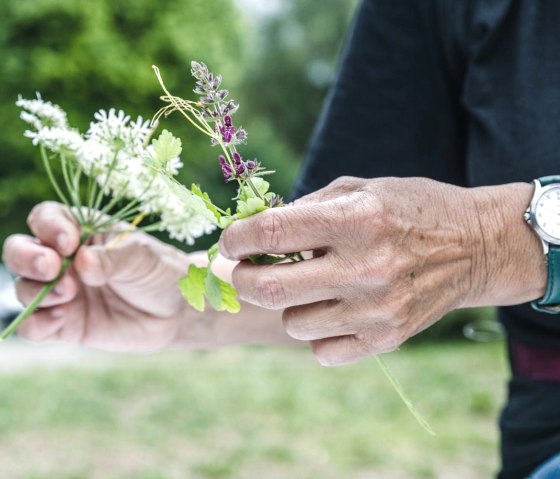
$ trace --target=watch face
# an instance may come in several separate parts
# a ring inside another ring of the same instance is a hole
[[[553,238],[560,240],[560,185],[558,185],[546,190],[539,198],[535,207],[535,220],[537,224],[543,232]]]

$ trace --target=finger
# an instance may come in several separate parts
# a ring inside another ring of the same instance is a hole
[[[109,265],[102,262],[101,256],[101,252],[97,251],[100,247],[96,246],[90,247],[86,246],[81,248],[77,253],[74,259],[74,266],[75,270],[82,282],[89,286],[98,287],[106,284],[110,276]]]
[[[336,290],[331,281],[332,276],[327,268],[328,260],[324,257],[293,263],[288,263],[269,266],[255,265],[247,261],[239,263],[232,272],[232,281],[238,292],[240,298],[250,303],[269,309],[280,309],[293,306],[317,302],[336,298]]]
[[[313,203],[297,206],[268,209],[256,215],[234,222],[221,235],[219,244],[221,253],[228,259],[237,260],[246,259],[249,255],[269,253],[279,254],[318,249],[328,249],[333,242],[333,237],[337,237],[340,230],[339,219],[337,215],[333,214],[332,205],[325,203]]]
[[[322,366],[340,366],[354,363],[373,354],[365,344],[352,335],[342,336],[322,339],[311,341],[311,346],[313,353]]]
[[[64,306],[56,306],[56,307],[39,310],[29,317],[18,329],[18,335],[23,338],[35,342],[43,342],[58,339],[60,331],[64,328],[66,311]]]
[[[358,325],[351,321],[347,314],[347,308],[341,301],[332,300],[286,308],[283,314],[283,322],[286,332],[295,339],[302,340],[314,340],[355,334],[358,330]]]
[[[3,260],[10,271],[17,275],[30,279],[40,281],[48,281],[54,279],[60,271],[61,263],[61,258],[53,249],[40,245],[34,238],[24,235],[12,235],[6,239],[3,249]]]
[[[53,291],[44,298],[39,307],[44,308],[63,304],[73,300],[77,293],[77,286],[74,280],[68,275],[65,276],[59,280]],[[25,305],[30,304],[44,286],[44,284],[40,282],[24,279],[18,279],[15,285],[17,298]]]
[[[79,229],[71,214],[65,206],[55,202],[44,202],[35,206],[32,210],[27,220],[30,229],[35,236],[44,244],[52,247],[63,256],[67,256],[73,253],[79,245],[80,237]]]

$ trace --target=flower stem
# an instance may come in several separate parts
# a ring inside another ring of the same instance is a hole
[[[49,179],[56,193],[62,202],[69,208],[72,208],[68,200],[60,188],[60,187],[53,174],[45,149],[41,144],[40,151],[43,163]]]
[[[88,240],[90,234],[82,233],[81,238],[80,245],[76,251],[69,256],[64,258],[59,272],[55,278],[44,285],[39,292],[27,307],[22,311],[18,315],[4,331],[0,335],[0,341],[3,341],[16,331],[19,326],[35,312],[45,298],[53,289],[66,272],[71,265],[80,246]]]
[[[390,370],[381,355],[376,355],[375,358],[380,368],[410,412],[424,430],[425,430],[430,434],[435,436],[435,433],[427,421],[415,407],[412,402],[407,396],[399,382]]]

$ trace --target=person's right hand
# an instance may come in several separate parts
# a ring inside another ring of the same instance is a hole
[[[73,265],[54,290],[45,299],[38,310],[20,327],[19,334],[32,341],[66,341],[106,350],[138,352],[158,350],[173,345],[185,321],[194,314],[182,297],[176,283],[188,270],[189,256],[145,234],[135,232],[116,244],[114,248],[107,248],[106,244],[114,238],[99,235],[95,236],[77,252]],[[7,267],[20,277],[16,283],[17,295],[21,302],[28,305],[46,281],[57,277],[64,256],[72,254],[78,248],[80,231],[64,205],[47,201],[36,206],[28,217],[28,224],[34,237],[19,234],[8,237],[3,246],[3,259]]]

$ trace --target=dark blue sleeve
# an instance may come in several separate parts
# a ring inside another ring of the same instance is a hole
[[[396,176],[422,176],[457,184],[465,184],[464,147],[462,113],[458,104],[459,86],[447,68],[446,55],[442,48],[440,22],[436,1],[419,2],[410,0],[362,0],[344,48],[337,78],[330,92],[310,144],[301,174],[292,196],[297,197],[323,187],[337,177],[344,175],[363,177]]]

